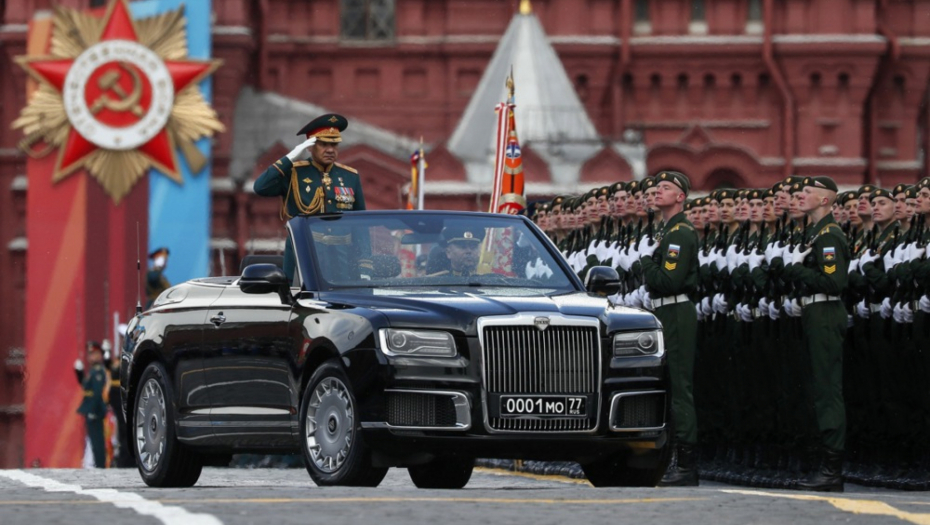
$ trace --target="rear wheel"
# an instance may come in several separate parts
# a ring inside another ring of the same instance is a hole
[[[176,435],[177,420],[173,399],[173,392],[164,367],[159,363],[150,363],[142,374],[134,403],[133,426],[134,450],[139,471],[146,485],[157,487],[190,487],[196,483],[202,471],[202,463],[200,455],[179,442]]]
[[[315,483],[320,486],[362,486],[375,487],[384,479],[388,469],[373,467],[370,450],[365,443],[356,417],[354,396],[349,387],[349,381],[337,360],[330,360],[319,367],[310,379],[302,397],[300,417],[301,448],[307,470]]]
[[[459,489],[464,487],[470,479],[474,466],[474,458],[445,457],[436,459],[424,465],[409,467],[408,473],[415,486],[422,489]]]
[[[656,486],[664,474],[667,462],[667,453],[663,450],[659,450],[640,455],[635,455],[629,452],[616,454],[600,461],[582,464],[582,469],[590,483],[596,487],[652,487]]]

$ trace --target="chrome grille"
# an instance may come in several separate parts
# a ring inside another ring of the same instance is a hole
[[[598,350],[598,333],[595,327],[551,326],[544,331],[531,326],[520,326],[504,327],[492,326],[484,329],[484,369],[486,381],[486,388],[489,393],[546,394],[591,394],[597,392],[599,383]]]
[[[596,395],[589,399],[587,417],[492,417],[496,410],[488,414],[487,422],[490,428],[497,431],[532,432],[578,432],[591,431],[597,427],[599,405],[597,401],[600,384],[599,347],[598,326],[551,325],[543,331],[532,325],[492,325],[483,328],[483,368],[486,392],[494,400],[501,394],[534,394]]]

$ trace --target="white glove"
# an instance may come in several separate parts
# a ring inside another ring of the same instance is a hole
[[[796,249],[792,255],[792,262],[795,264],[802,264],[807,255],[811,253],[812,249],[813,248],[809,247],[805,250],[801,251],[800,244]]]
[[[870,316],[870,309],[868,304],[867,304],[865,298],[855,305],[855,309],[856,315],[864,319],[868,319]]]
[[[928,244],[926,248],[925,255],[926,258],[930,259],[930,244]]]
[[[650,293],[647,291],[642,294],[642,300],[644,308],[651,311],[654,310],[654,306],[652,302]]]
[[[702,307],[700,303],[696,304],[695,304],[697,320],[702,322],[705,318],[705,316],[702,310]]]
[[[782,257],[782,247],[780,242],[774,242],[767,245],[765,251],[765,261],[770,265],[774,259]]]
[[[893,312],[892,316],[895,322],[899,323],[903,323],[902,303],[898,302],[893,307]]]
[[[545,279],[549,279],[553,275],[553,271],[548,266],[546,263],[540,260],[537,266],[537,277],[541,277]]]
[[[878,253],[874,252],[874,251],[870,249],[865,251],[860,255],[859,260],[860,261],[859,266],[861,272],[864,272],[864,268],[867,264],[872,263],[878,259],[879,257]]]
[[[764,317],[765,316],[769,316],[769,303],[767,299],[763,297],[758,301],[758,307],[760,311],[760,315]]]
[[[914,319],[914,314],[913,310],[910,305],[910,303],[904,303],[902,307],[902,318],[904,323],[913,323]]]
[[[728,310],[728,306],[723,294],[718,293],[714,297],[713,301],[714,309],[717,313],[726,314]]]
[[[765,260],[765,255],[760,253],[757,251],[753,251],[747,256],[750,272],[756,268],[760,267],[763,260]]]
[[[769,316],[773,321],[778,319],[780,315],[780,309],[775,306],[777,305],[773,304],[770,304],[768,312]]]
[[[728,247],[725,258],[726,262],[726,266],[729,272],[732,273],[738,265],[738,255],[737,250],[735,244]]]
[[[850,274],[855,272],[858,271],[860,262],[858,259],[855,259],[849,262],[848,273]]]
[[[896,255],[900,248],[896,246],[891,250],[886,253],[883,257],[884,266],[886,272],[894,268],[899,262],[899,261]]]
[[[536,266],[536,261],[532,261],[526,263],[525,270],[525,275],[527,279],[534,279],[537,273]]]
[[[904,257],[905,261],[915,261],[921,259],[924,255],[925,249],[918,246],[916,242],[911,242],[907,247],[906,253]]]
[[[926,313],[930,313],[930,297],[925,295],[920,298],[919,303],[919,309]]]
[[[714,260],[713,256],[709,253],[705,255],[703,250],[699,249],[698,252],[699,266],[705,266],[709,264]]]
[[[651,257],[655,251],[658,245],[658,243],[647,236],[640,239],[639,243],[637,247],[637,251],[640,259],[644,257]]]
[[[79,371],[79,372],[84,370],[84,364],[82,360],[78,359],[74,362],[74,370]]]
[[[887,319],[891,317],[893,313],[893,309],[890,302],[890,298],[885,298],[881,304],[881,311],[880,311],[882,318]]]
[[[751,309],[748,305],[741,303],[737,305],[737,311],[740,317],[743,322],[752,322],[753,319]]]
[[[790,299],[785,305],[785,309],[789,316],[794,317],[800,317],[802,314],[802,308],[798,303],[797,299]]]
[[[703,298],[700,304],[702,312],[705,316],[709,316],[713,314],[714,310],[712,303],[711,297],[708,296]],[[930,301],[927,302],[930,304]]]
[[[725,251],[721,249],[715,249],[713,256],[714,263],[718,271],[721,271],[727,268],[727,264],[726,255]]]
[[[621,268],[625,271],[629,271],[632,265],[633,259],[629,254],[624,251],[621,251],[618,259],[618,263]]]
[[[643,308],[642,293],[640,288],[629,294],[628,300],[631,307],[638,308]]]
[[[317,140],[316,137],[312,137],[297,146],[290,152],[286,156],[289,160],[294,161],[303,153],[303,151],[315,144]]]

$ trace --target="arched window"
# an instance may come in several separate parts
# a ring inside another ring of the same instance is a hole
[[[341,35],[343,39],[360,40],[393,40],[395,31],[395,0],[341,0]]]

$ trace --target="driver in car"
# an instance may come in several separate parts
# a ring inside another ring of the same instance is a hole
[[[441,233],[446,246],[445,251],[450,263],[450,269],[431,274],[431,276],[469,276],[475,274],[480,258],[480,247],[485,234],[483,228],[476,228],[465,226],[448,226]]]

